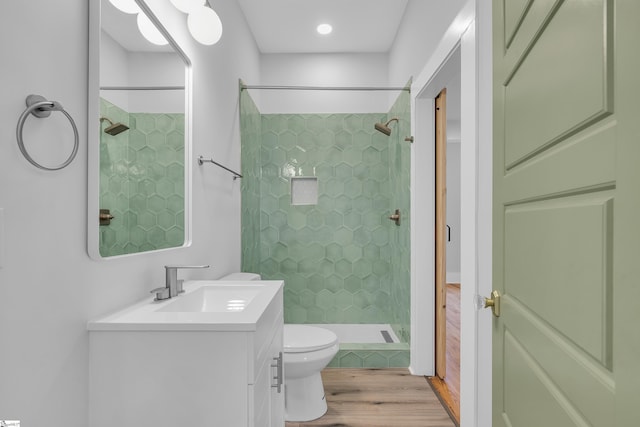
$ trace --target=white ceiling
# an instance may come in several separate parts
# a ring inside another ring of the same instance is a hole
[[[108,1],[101,1],[101,24],[102,30],[108,34],[126,50],[133,52],[172,52],[173,48],[170,45],[160,46],[152,44],[143,37],[138,29],[137,22],[137,15],[124,13],[116,8]]]
[[[238,0],[261,53],[384,53],[389,51],[399,28],[408,0]],[[172,51],[168,46],[161,47],[151,44],[142,37],[137,28],[135,15],[128,15],[118,10],[108,1],[102,1],[102,28],[129,51]],[[322,36],[315,31],[319,23],[330,23],[333,27],[333,31],[330,35]]]
[[[387,52],[391,47],[403,16],[408,0],[238,0],[261,53],[378,53]],[[333,27],[333,33],[323,37],[316,32],[316,27],[321,23],[330,23]]]

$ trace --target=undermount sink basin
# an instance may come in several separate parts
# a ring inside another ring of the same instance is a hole
[[[257,286],[245,286],[241,287],[229,285],[230,286],[205,286],[201,287],[197,290],[185,295],[182,295],[155,311],[162,312],[239,312],[244,310],[261,291],[261,287]]]
[[[108,316],[88,322],[88,329],[98,331],[255,331],[258,320],[275,299],[282,299],[284,281],[236,281],[195,280],[183,282],[185,292],[167,300],[157,301],[151,297]]]

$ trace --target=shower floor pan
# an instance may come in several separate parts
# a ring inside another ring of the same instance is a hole
[[[312,325],[332,330],[337,335],[340,345],[339,351],[327,367],[372,368],[409,367],[409,344],[401,342],[389,324],[316,324]]]

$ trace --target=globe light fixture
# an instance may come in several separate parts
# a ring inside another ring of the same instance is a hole
[[[134,14],[139,13],[142,11],[134,0],[109,0],[112,5],[121,11],[128,14]]]
[[[150,42],[156,45],[164,46],[168,44],[167,40],[146,15],[139,13],[137,17],[137,22],[138,28],[141,34]]]
[[[190,12],[187,19],[187,26],[193,38],[200,43],[206,45],[212,45],[216,43],[220,40],[222,33],[222,24],[220,18],[214,10],[206,6],[202,6]]]
[[[201,7],[205,4],[205,0],[170,0],[174,7],[175,7],[179,10],[184,13],[190,13],[195,10]]]

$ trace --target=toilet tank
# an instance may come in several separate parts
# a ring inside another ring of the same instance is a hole
[[[261,276],[259,274],[242,272],[235,272],[222,277],[216,280],[242,281],[248,281],[261,280]]]

